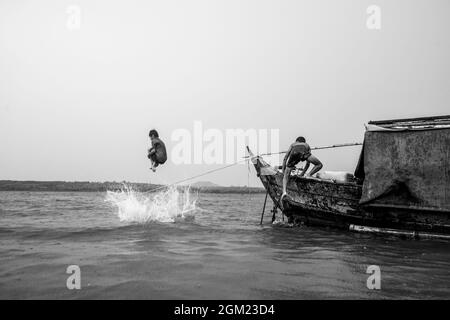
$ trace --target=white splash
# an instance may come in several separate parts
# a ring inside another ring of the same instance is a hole
[[[155,221],[162,222],[174,222],[181,219],[194,218],[196,207],[196,199],[191,200],[191,195],[188,187],[181,192],[175,187],[171,187],[164,191],[156,193],[141,193],[133,190],[130,186],[124,185],[123,189],[117,192],[113,191],[107,191],[106,201],[116,206],[118,210],[116,213],[120,220],[125,222],[146,223]]]

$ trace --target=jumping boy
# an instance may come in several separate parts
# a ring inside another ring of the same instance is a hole
[[[160,138],[159,140],[159,135],[157,131],[155,129],[151,129],[149,133],[149,138],[150,136],[152,146],[148,151],[148,157],[151,161],[151,169],[154,173],[156,171],[156,167],[160,164],[164,164],[166,162],[167,158],[166,148],[164,143]]]

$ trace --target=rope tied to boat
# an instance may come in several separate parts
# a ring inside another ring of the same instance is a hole
[[[246,157],[246,158],[233,163],[222,167],[210,170],[207,171],[197,175],[180,180],[173,183],[152,189],[147,192],[153,192],[174,186],[179,184],[185,182],[204,176],[209,174],[215,172],[226,169],[241,163],[249,160],[250,157]]]
[[[244,157],[240,160],[228,165],[218,168],[207,171],[197,175],[180,180],[175,182],[168,185],[164,185],[150,190],[147,192],[153,192],[171,187],[179,184],[185,182],[204,176],[209,174],[229,168],[246,161],[250,161],[250,159],[254,157],[253,155],[249,155]],[[337,144],[328,146],[312,147],[311,150],[316,150],[334,148],[363,145],[357,141],[356,143],[351,143]],[[286,153],[288,151],[280,151],[282,152],[278,152],[259,154],[255,156],[261,156],[280,154]],[[248,168],[250,167],[248,162]]]
[[[314,150],[318,150],[334,148],[346,147],[353,146],[359,146],[364,144],[360,142],[356,142],[354,143],[348,143],[338,144],[327,146],[312,147],[309,149]],[[288,152],[286,151],[279,151],[281,152],[276,152],[259,154],[256,156],[265,156],[270,155],[283,154]],[[246,157],[242,157],[247,159],[253,157],[251,156],[244,156]]]

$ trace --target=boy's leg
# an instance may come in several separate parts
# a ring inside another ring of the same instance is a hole
[[[285,195],[286,197],[287,193],[287,187],[288,181],[290,177],[291,172],[295,167],[295,166],[300,160],[297,154],[290,154],[285,163],[284,162],[283,174],[283,178],[282,195],[280,200],[282,200]]]
[[[155,154],[151,154],[149,157],[149,158],[151,162],[151,170],[154,171],[155,171],[155,169],[158,165],[156,161],[156,156]]]
[[[321,170],[323,166],[320,160],[316,157],[312,155],[310,156],[309,156],[307,160],[315,166],[311,169],[311,170],[307,175],[307,176],[311,176]]]
[[[155,152],[155,158],[156,166],[158,166],[160,164],[164,164],[165,160],[161,154],[157,152],[156,154]]]
[[[282,194],[281,198],[282,198],[287,195],[287,186],[288,180],[290,176],[290,174],[292,170],[293,169],[289,167],[285,167],[283,178]]]

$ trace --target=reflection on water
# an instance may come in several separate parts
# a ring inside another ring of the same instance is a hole
[[[0,298],[139,298],[160,299],[164,298],[207,299],[258,299],[427,298],[450,298],[450,243],[442,241],[419,241],[380,237],[316,228],[288,228],[270,225],[270,213],[263,226],[258,226],[264,194],[200,194],[196,197],[195,208],[191,219],[161,220],[120,219],[118,205],[104,200],[109,196],[104,193],[54,193],[0,192]],[[82,276],[82,289],[78,291],[66,290],[66,267],[73,264],[80,265]],[[381,269],[381,290],[369,290],[366,286],[368,265],[378,265]]]

